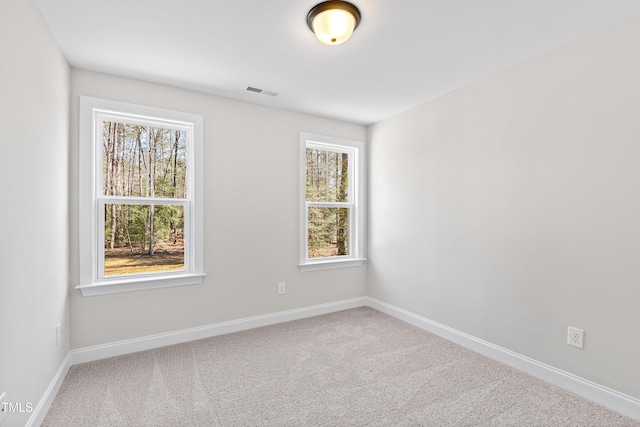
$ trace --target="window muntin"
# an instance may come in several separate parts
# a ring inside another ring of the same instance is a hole
[[[200,283],[204,275],[202,265],[202,154],[202,116],[81,96],[80,147],[81,166],[80,177],[80,284],[77,288],[87,295]]]
[[[301,175],[300,252],[300,267],[302,271],[358,265],[363,263],[364,235],[364,182],[364,145],[360,142],[303,133],[301,137]]]

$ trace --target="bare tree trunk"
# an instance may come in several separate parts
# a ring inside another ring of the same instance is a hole
[[[128,163],[129,169],[128,186],[128,190],[127,195],[131,197],[134,193],[135,187],[135,165],[136,161],[139,157],[138,148],[139,150],[139,146],[137,143],[133,148],[133,153],[131,154],[131,158]]]
[[[118,181],[118,173],[119,163],[117,159],[118,155],[117,132],[118,124],[111,122],[110,125],[110,130],[109,137],[111,141],[111,153],[110,177],[111,175],[110,184],[110,194],[115,195],[117,191]],[[116,205],[112,204],[111,207],[111,224],[110,249],[115,249],[116,237],[117,218]]]
[[[138,157],[138,179],[139,191],[140,195],[144,195],[145,193],[143,182],[143,178],[142,168],[144,164],[146,172],[146,162],[145,160],[146,154],[142,145],[142,131],[143,131],[141,127],[137,127],[137,135]],[[142,238],[140,239],[141,247],[141,253],[143,254],[145,251],[145,247],[146,239],[143,232]]]
[[[142,129],[138,128],[137,132],[138,160],[138,171],[139,191],[140,195],[145,195],[142,176],[143,178],[142,168],[144,164],[146,171],[146,166],[144,148],[142,147],[142,143],[141,139],[142,135]]]
[[[125,232],[126,232],[128,245],[130,249],[130,253],[134,253],[133,247],[130,234],[128,223],[127,218],[126,220],[123,216],[123,220],[122,222],[124,226]],[[122,215],[122,211],[121,209],[121,213]]]
[[[154,210],[154,205],[150,205],[149,210],[149,232],[150,230],[149,239],[149,248],[148,255],[153,257],[154,253],[154,214],[155,208]]]
[[[173,192],[173,197],[177,197],[176,191],[177,185],[177,164],[178,154],[179,140],[180,132],[176,131],[175,135],[175,139],[173,149],[173,169],[172,184],[174,189]]]
[[[158,133],[150,128],[148,132],[149,157],[148,162],[148,197],[155,197],[155,189],[154,185],[155,177],[156,155],[156,146]],[[148,255],[153,257],[154,253],[154,205],[150,205],[149,210],[149,229],[150,233],[149,238],[149,248]]]
[[[337,226],[337,255],[348,255],[348,234],[349,210],[345,208],[338,208]],[[349,177],[348,174],[348,153],[342,153],[341,156],[340,168],[341,170],[339,188],[338,201],[347,201],[347,194]]]

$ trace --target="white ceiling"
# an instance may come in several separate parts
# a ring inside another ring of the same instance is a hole
[[[327,46],[320,43],[306,25],[306,14],[320,0],[35,0],[70,64],[75,67],[187,88],[231,98],[363,124],[373,123],[539,55],[639,15],[640,0],[351,0],[362,12],[362,22],[350,40],[340,46]],[[246,92],[247,84],[279,92],[276,97]]]

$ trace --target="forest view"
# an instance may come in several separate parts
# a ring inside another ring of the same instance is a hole
[[[308,258],[316,258],[334,256],[350,255],[349,241],[350,207],[342,205],[331,205],[335,203],[349,203],[349,154],[316,148],[306,148],[306,199],[308,207],[308,234],[307,238],[308,246]]]
[[[176,270],[184,270],[184,231],[185,205],[179,201],[186,197],[187,152],[185,131],[110,121],[103,121],[103,194],[108,199],[111,195],[119,198],[111,203],[106,203],[104,207],[104,276]],[[153,198],[176,199],[176,203],[154,203]]]

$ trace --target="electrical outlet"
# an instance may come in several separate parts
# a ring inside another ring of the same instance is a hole
[[[6,392],[3,392],[0,396],[0,425],[2,425],[4,421],[6,411],[5,408],[5,402]]]
[[[567,342],[569,346],[570,345],[580,349],[584,349],[584,330],[572,327],[568,327],[568,338]]]
[[[284,295],[286,293],[286,289],[285,285],[287,284],[283,283],[278,283],[278,295]]]
[[[60,342],[61,338],[61,323],[58,323],[56,326],[56,344],[57,346]]]

